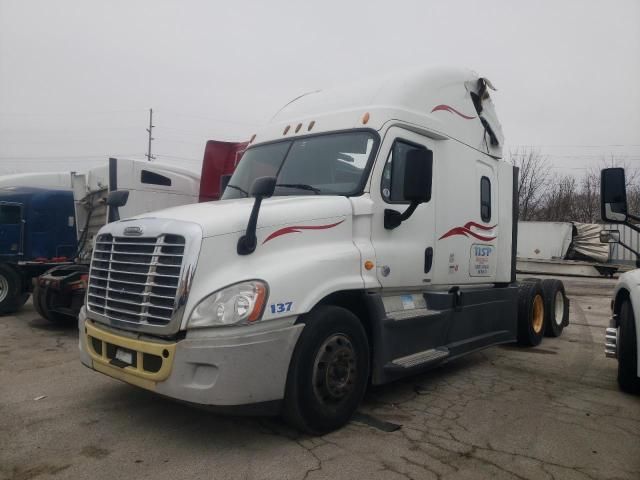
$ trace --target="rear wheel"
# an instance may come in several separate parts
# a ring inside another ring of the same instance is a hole
[[[299,338],[291,360],[288,374],[283,414],[288,423],[299,430],[312,434],[324,434],[339,428],[346,424],[358,407],[366,389],[369,371],[369,348],[366,334],[358,318],[348,310],[334,306],[319,306],[303,318],[305,326]]]
[[[637,341],[634,314],[633,308],[629,300],[625,300],[621,307],[620,312],[618,335],[618,373],[617,377],[620,388],[629,393],[640,393],[640,380],[638,377],[638,360]]]
[[[22,283],[20,275],[15,269],[8,265],[4,264],[0,264],[0,314],[6,314],[14,312],[24,305],[29,295],[22,292]]]
[[[562,281],[555,279],[544,279],[542,283],[545,311],[545,336],[552,337],[557,337],[561,335],[564,328],[569,322],[569,300],[566,295]]]
[[[541,281],[520,283],[518,297],[517,343],[524,346],[536,346],[542,341],[545,325],[545,313],[544,300]]]

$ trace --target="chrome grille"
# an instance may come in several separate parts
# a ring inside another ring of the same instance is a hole
[[[89,311],[99,314],[116,321],[157,326],[163,326],[169,324],[177,307],[182,264],[185,253],[185,238],[179,235],[165,234],[154,237],[121,237],[106,233],[97,237],[91,264],[87,301]]]

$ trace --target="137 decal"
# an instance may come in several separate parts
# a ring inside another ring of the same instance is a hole
[[[270,307],[271,313],[274,314],[283,313],[291,311],[292,306],[294,302],[287,302],[283,303],[279,303],[271,304]]]

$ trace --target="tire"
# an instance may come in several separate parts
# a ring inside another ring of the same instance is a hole
[[[542,281],[542,287],[544,300],[545,314],[545,328],[544,335],[548,337],[557,337],[561,335],[563,330],[569,323],[569,300],[566,295],[563,282],[556,279],[546,279]]]
[[[12,313],[22,307],[26,301],[25,297],[23,302],[22,300],[25,294],[22,290],[22,280],[20,274],[15,269],[8,265],[4,264],[0,264],[0,315]]]
[[[33,304],[38,314],[43,318],[53,323],[60,325],[70,325],[76,322],[76,318],[52,310],[53,300],[55,293],[46,287],[42,287],[36,283],[33,294]]]
[[[545,328],[544,299],[541,282],[527,282],[519,284],[518,299],[517,338],[518,344],[524,346],[534,346],[539,345],[542,340]]]
[[[637,362],[638,358],[636,330],[633,308],[629,300],[625,300],[620,309],[620,316],[618,332],[618,372],[617,377],[619,386],[623,391],[636,394],[640,392],[640,378],[638,378],[638,373]]]
[[[33,304],[36,311],[42,318],[49,320],[47,313],[44,295],[44,289],[37,284],[34,288],[33,295]]]
[[[303,432],[315,435],[321,435],[340,428],[348,422],[358,407],[363,397],[367,386],[369,374],[369,347],[366,333],[359,319],[349,311],[340,307],[323,305],[316,308],[301,319],[305,324],[294,351],[290,364],[285,392],[283,416],[290,425]]]

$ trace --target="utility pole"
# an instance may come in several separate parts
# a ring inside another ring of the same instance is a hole
[[[152,107],[149,111],[149,126],[146,130],[148,133],[148,151],[146,155],[148,161],[150,161],[156,158],[156,157],[152,155],[151,147],[152,141],[154,138],[152,136],[152,130],[154,127],[152,117],[153,119],[153,110]]]

